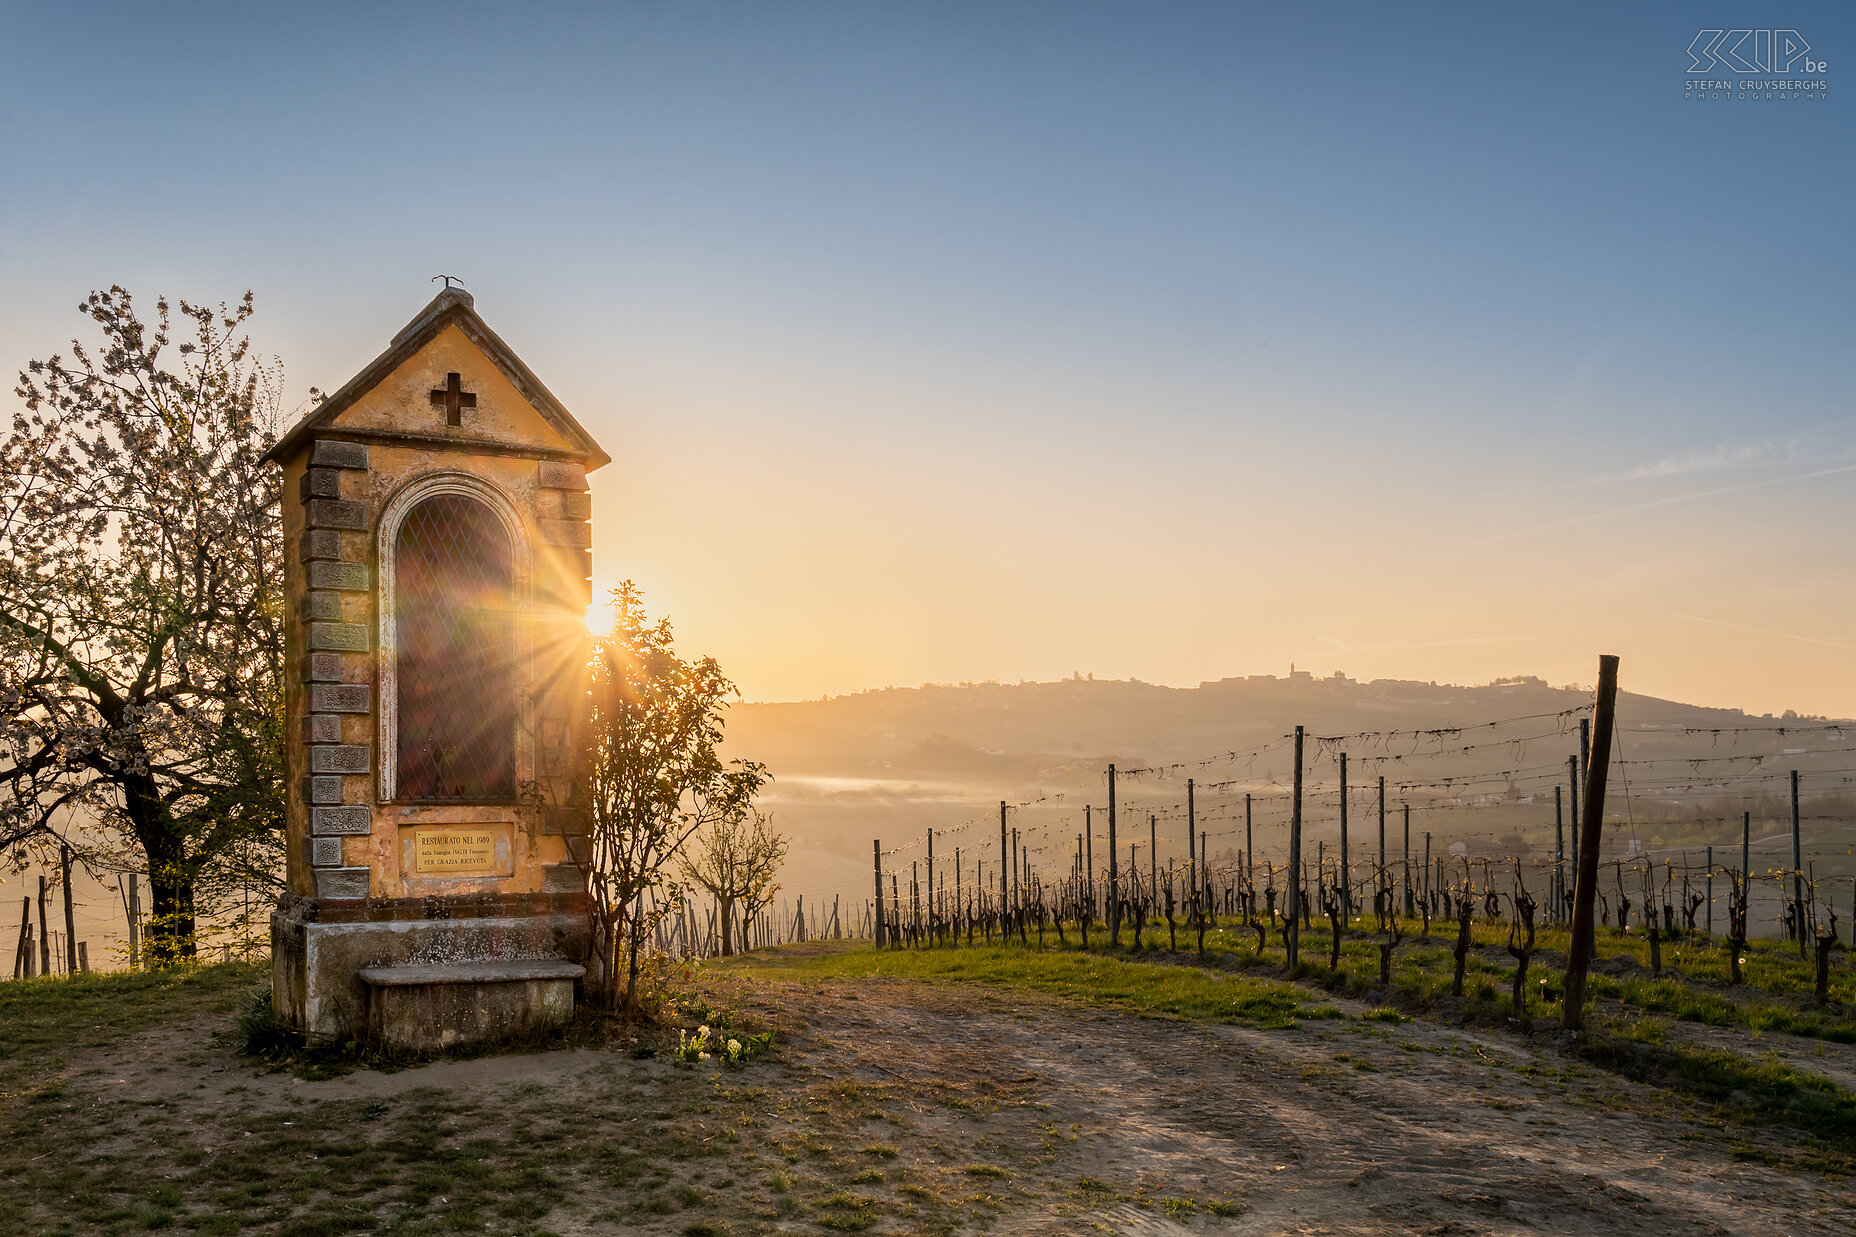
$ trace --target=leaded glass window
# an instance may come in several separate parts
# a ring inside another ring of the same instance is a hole
[[[443,494],[421,501],[402,522],[395,545],[395,625],[397,660],[397,799],[437,801],[512,800],[515,796],[514,761],[515,727],[513,577],[512,545],[496,515],[485,504],[463,495]]]

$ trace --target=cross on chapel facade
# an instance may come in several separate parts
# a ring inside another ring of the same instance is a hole
[[[446,424],[453,427],[462,425],[461,414],[463,409],[475,409],[477,401],[476,393],[462,391],[461,375],[453,370],[447,373],[445,387],[431,391],[430,397],[433,407],[445,409],[446,415]]]
[[[587,932],[581,858],[585,825],[570,779],[572,747],[584,722],[585,612],[591,600],[588,472],[610,458],[478,314],[469,292],[448,285],[373,362],[286,433],[267,456],[285,471],[286,595],[289,601],[287,886],[273,921],[273,995],[281,1018],[315,1037],[375,1036],[417,1048],[489,1036],[568,1014]]]

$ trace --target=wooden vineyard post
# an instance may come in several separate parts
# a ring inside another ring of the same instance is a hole
[[[1002,800],[999,805],[1001,858],[999,883],[1000,887],[998,903],[1001,930],[1002,934],[1007,930],[1006,912],[1008,889],[1008,875],[1012,858],[1007,833],[1007,803]]]
[[[1085,916],[1086,920],[1092,920],[1096,909],[1096,888],[1094,878],[1092,805],[1085,805],[1085,828],[1083,838],[1085,892],[1084,896]]]
[[[1742,889],[1750,892],[1750,810],[1743,813],[1743,833],[1740,871],[1741,869]]]
[[[1196,854],[1196,829],[1195,788],[1194,779],[1189,778],[1187,785],[1188,829],[1188,879],[1192,882],[1194,890],[1193,904],[1197,905],[1197,887],[1200,882],[1198,875],[1198,866]]]
[[[1031,883],[1031,876],[1028,846],[1019,846],[1018,855],[1022,861],[1021,866],[1022,879],[1018,889],[1018,921],[1021,944],[1028,944],[1026,937],[1026,912],[1024,894],[1024,887]],[[1014,830],[1015,845],[1019,836],[1018,831]]]
[[[38,876],[38,918],[40,965],[40,974],[48,978],[52,973],[51,937],[47,925],[47,882],[42,870]]]
[[[139,874],[132,872],[128,876],[127,907],[128,929],[131,969],[140,969],[140,915]]]
[[[1595,746],[1607,758],[1587,763],[1585,789],[1570,944],[1563,993],[1562,1028],[1575,1031],[1582,1029],[1584,993],[1593,951],[1595,934],[1593,919],[1604,802],[1612,736],[1617,685],[1618,657],[1602,654],[1594,702]]]
[[[1287,893],[1288,929],[1285,942],[1286,968],[1293,971],[1299,961],[1299,945],[1302,825],[1303,759],[1304,728],[1299,725],[1295,729],[1293,787],[1288,870],[1289,880]]]
[[[1139,897],[1138,878],[1138,843],[1130,842],[1129,882],[1131,896],[1129,900],[1131,909],[1135,915],[1134,938],[1134,948],[1138,951],[1141,946],[1141,939],[1145,913]]]
[[[1713,846],[1709,845],[1706,852],[1706,887],[1705,891],[1707,904],[1706,920],[1704,929],[1705,935],[1712,936],[1713,904],[1714,898],[1712,889],[1713,883],[1713,863],[1712,856]]]
[[[1431,901],[1432,884],[1431,877],[1431,842],[1432,836],[1430,831],[1426,831],[1424,835],[1424,877],[1422,895],[1428,907]]]
[[[1569,755],[1568,759],[1571,830],[1571,864],[1574,875],[1574,882],[1576,887],[1577,873],[1580,868],[1580,829],[1582,820],[1579,795],[1580,773],[1577,755]]]
[[[1580,723],[1579,778],[1579,784],[1583,785],[1585,781],[1585,776],[1589,768],[1592,746],[1592,719],[1582,718]]]
[[[1411,882],[1410,855],[1410,807],[1409,802],[1402,804],[1403,828],[1402,861],[1405,915],[1411,918],[1416,912],[1415,902]]]
[[[1019,843],[1019,831],[1015,828],[1011,830],[1012,846],[1011,895],[1014,920],[1022,918],[1023,909],[1022,894],[1023,884],[1021,878],[1020,865],[1021,849]]]
[[[1379,854],[1377,883],[1383,891],[1387,883],[1386,812],[1385,787],[1385,779],[1382,774],[1378,779],[1378,812]],[[1386,904],[1383,911],[1389,916],[1395,913],[1395,907]],[[1389,900],[1390,895],[1388,890],[1383,896]]]
[[[1108,767],[1109,820],[1108,833],[1109,867],[1108,888],[1108,915],[1112,947],[1120,947],[1119,876],[1117,852],[1116,770],[1111,763]]]
[[[934,874],[933,829],[929,827],[927,831],[926,888],[926,898],[928,931],[928,942],[932,947],[936,942],[936,921],[934,893]]]
[[[1793,920],[1801,958],[1807,958],[1807,936],[1806,931],[1800,829],[1799,772],[1794,768],[1790,773],[1790,800],[1793,850],[1793,881],[1794,887]]]
[[[1591,730],[1591,718],[1582,718],[1580,724],[1580,744],[1570,782],[1572,798],[1571,807],[1574,824],[1573,831],[1573,864],[1576,875],[1579,865],[1580,830],[1583,819],[1580,806],[1580,797],[1586,784],[1589,761]]]
[[[1348,806],[1347,783],[1347,753],[1342,751],[1339,755],[1339,811],[1340,839],[1338,879],[1343,916],[1351,917],[1351,888],[1349,858]]]
[[[1555,818],[1555,873],[1552,885],[1552,909],[1549,917],[1551,921],[1558,921],[1564,918],[1564,862],[1565,858],[1562,792],[1560,785],[1556,782],[1554,788]]]
[[[34,973],[34,961],[32,951],[31,916],[31,898],[28,896],[22,899],[22,918],[19,936],[16,948],[16,958],[13,979],[32,978]]]
[[[881,852],[880,839],[873,839],[873,863],[875,882],[875,901],[874,943],[876,948],[881,949],[885,942],[884,927]]]
[[[1159,901],[1159,894],[1157,876],[1157,816],[1150,812],[1150,889],[1151,905],[1157,906]]]
[[[76,975],[78,971],[78,924],[76,920],[76,911],[71,905],[71,847],[65,843],[59,843],[59,857],[63,862],[63,881],[65,885],[65,975]]]
[[[1252,828],[1253,821],[1252,812],[1252,795],[1248,791],[1245,796],[1245,831],[1247,863],[1254,872],[1256,853],[1254,846]],[[1204,851],[1203,844],[1200,850]]]

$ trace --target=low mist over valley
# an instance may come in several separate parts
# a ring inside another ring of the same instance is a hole
[[[1159,863],[1184,862],[1187,780],[1195,782],[1195,816],[1216,860],[1245,849],[1245,795],[1258,860],[1286,857],[1295,725],[1305,726],[1305,820],[1311,847],[1339,842],[1340,755],[1346,752],[1352,858],[1363,863],[1378,858],[1378,778],[1386,778],[1388,859],[1401,857],[1404,806],[1410,804],[1414,860],[1430,832],[1434,853],[1550,859],[1555,843],[1555,785],[1568,834],[1572,824],[1568,759],[1579,751],[1579,720],[1590,715],[1591,688],[1518,677],[1475,687],[1290,673],[1218,680],[1191,689],[1078,677],[1048,683],[924,685],[789,703],[743,703],[730,712],[728,750],[765,761],[777,777],[764,802],[794,843],[783,878],[787,895],[805,894],[809,906],[840,894],[859,906],[870,894],[873,838],[902,865],[926,859],[925,832],[935,829],[935,857],[944,880],[957,846],[967,880],[977,855],[990,870],[999,853],[999,803],[1042,874],[1066,875],[1090,806],[1097,868],[1105,864],[1108,765],[1118,766],[1119,857],[1149,866],[1149,835],[1157,841]],[[1855,761],[1849,734],[1835,719],[1760,715],[1623,693],[1618,703],[1619,754],[1607,795],[1606,855],[1685,853],[1700,864],[1710,844],[1737,857],[1744,812],[1752,812],[1753,865],[1789,863],[1790,769],[1800,770],[1805,855],[1825,872],[1849,872],[1846,779]]]

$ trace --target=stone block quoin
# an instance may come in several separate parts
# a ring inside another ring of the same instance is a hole
[[[353,868],[338,868],[314,868],[317,898],[321,899],[340,900],[355,900],[368,898],[370,869],[365,867]]]
[[[312,808],[310,815],[312,836],[364,836],[372,831],[372,815],[370,809],[364,806],[328,806]]]
[[[548,561],[552,572],[565,580],[589,580],[592,574],[591,552],[589,548],[577,545],[559,545],[548,542],[544,529],[541,551]],[[590,528],[587,524],[579,527]]]
[[[368,628],[366,624],[316,621],[308,623],[307,644],[311,651],[355,652],[364,653],[370,649]]]
[[[583,521],[542,519],[538,521],[542,541],[551,545],[559,545],[585,549],[591,546],[591,525]]]
[[[544,489],[575,491],[587,491],[587,484],[584,469],[581,465],[551,461],[544,461],[539,464],[539,486]]]
[[[309,690],[309,707],[311,712],[317,714],[332,713],[366,714],[371,711],[371,686],[367,684],[347,684],[337,682],[333,683],[312,683]]]
[[[343,778],[339,775],[310,775],[303,778],[303,798],[306,803],[313,805],[339,805],[343,803]]]
[[[300,608],[302,617],[305,622],[327,621],[338,622],[342,619],[340,594],[332,591],[320,590],[308,593],[302,600]]]
[[[306,743],[315,744],[341,743],[341,716],[334,714],[325,714],[311,713],[303,717],[303,738]]]
[[[581,868],[570,863],[561,864],[543,864],[542,869],[544,892],[580,892],[584,887],[584,879]]]
[[[341,683],[343,672],[341,654],[337,652],[325,652],[310,652],[301,659],[300,672],[301,680],[306,683]]]
[[[318,560],[339,560],[343,559],[340,531],[333,529],[312,529],[303,533],[299,540],[299,556],[306,563]]]
[[[365,503],[327,498],[311,498],[305,504],[307,525],[312,529],[329,529],[355,531],[365,531],[369,528],[368,509]]]
[[[309,749],[311,774],[367,774],[371,767],[371,748],[363,745],[326,744],[313,746]]]
[[[307,710],[301,719],[302,741],[308,745],[308,773],[302,780],[302,798],[309,811],[309,836],[304,839],[305,855],[313,874],[318,898],[365,898],[369,892],[369,870],[343,866],[342,837],[368,835],[372,828],[372,809],[344,804],[344,777],[371,772],[371,747],[342,743],[343,716],[371,712],[372,686],[344,682],[344,655],[365,654],[373,647],[368,624],[343,622],[343,593],[364,593],[372,586],[368,555],[358,544],[350,554],[343,553],[343,535],[369,532],[372,512],[369,504],[341,499],[341,472],[368,470],[368,448],[363,444],[317,439],[298,487],[306,524],[299,542],[299,561],[304,565],[306,590],[300,605],[307,652],[300,662],[300,681],[308,687]]]
[[[311,469],[348,469],[364,471],[368,469],[368,447],[364,444],[324,439],[314,441],[309,462]]]
[[[360,592],[368,590],[370,574],[367,565],[359,563],[317,560],[307,563],[308,586],[313,590],[331,590]]]
[[[340,471],[335,469],[313,467],[306,470],[299,479],[299,500],[306,502],[315,498],[340,499]]]

